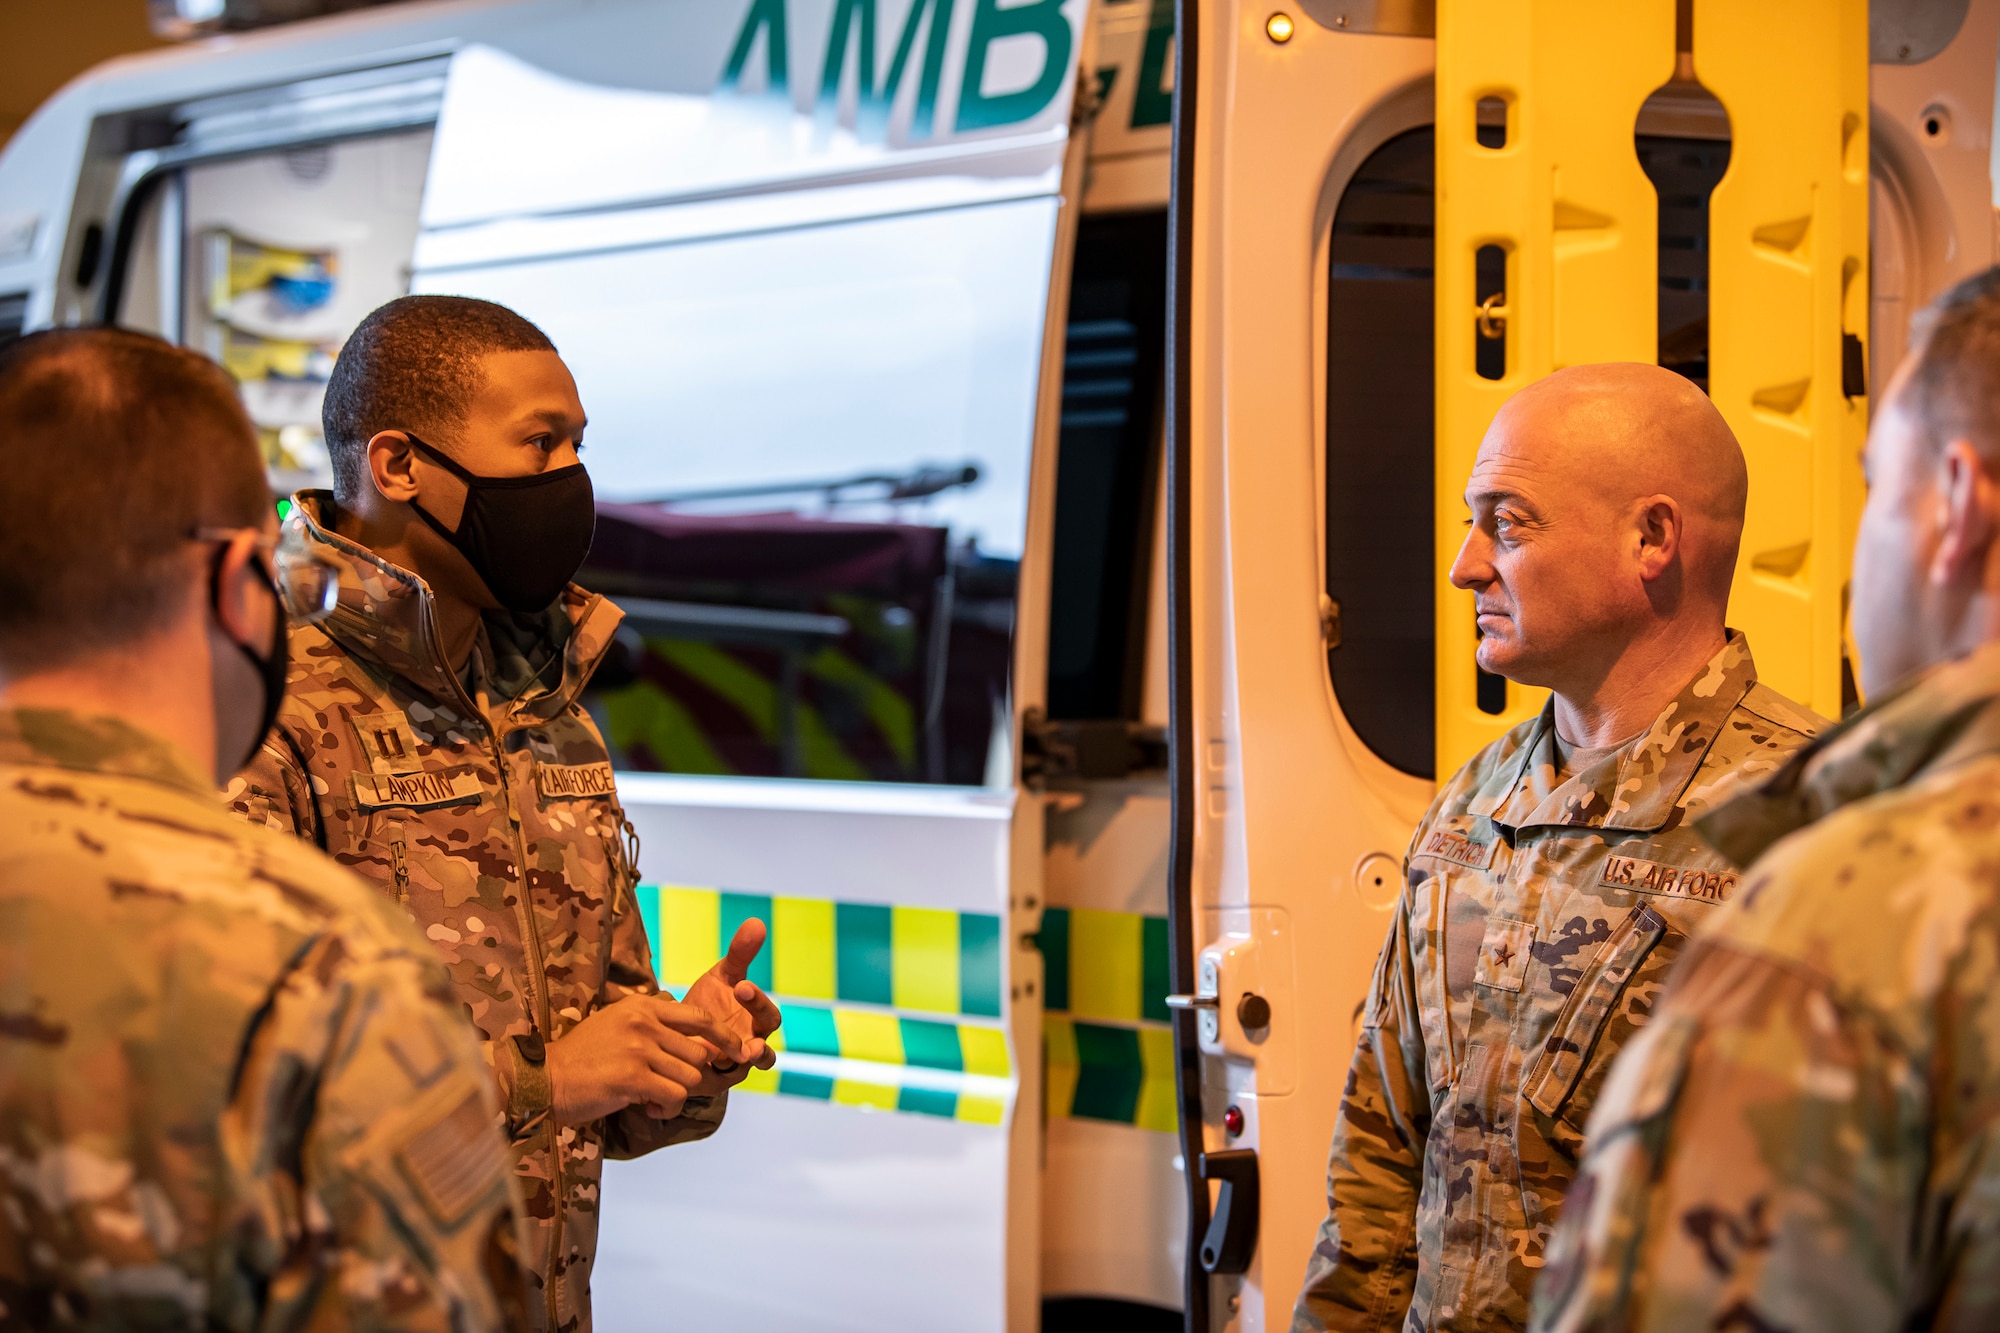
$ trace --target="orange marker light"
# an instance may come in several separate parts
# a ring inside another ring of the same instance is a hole
[[[1267,34],[1273,42],[1281,45],[1289,42],[1295,31],[1294,20],[1286,13],[1278,12],[1270,15],[1265,24]]]

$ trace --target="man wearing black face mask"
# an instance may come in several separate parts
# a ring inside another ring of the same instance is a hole
[[[214,788],[257,748],[284,688],[285,606],[308,618],[324,610],[328,568],[278,537],[253,429],[226,374],[197,355],[140,334],[95,328],[37,333],[0,352],[0,412],[9,452],[0,483],[0,1170],[0,1321],[10,1327],[484,1330],[528,1327],[528,1292],[516,1267],[518,1211],[489,1077],[429,943],[363,884],[308,847],[245,825],[217,807]]]
[[[530,1221],[538,1323],[549,1330],[587,1330],[600,1163],[714,1133],[731,1086],[772,1058],[764,1039],[777,1027],[778,1010],[745,976],[766,935],[762,922],[745,923],[725,957],[678,1002],[659,994],[636,896],[636,853],[602,740],[577,699],[622,617],[609,602],[568,583],[589,548],[595,514],[589,477],[578,458],[585,418],[571,374],[541,330],[502,306],[466,298],[416,295],[379,308],[352,335],[337,361],[322,413],[337,478],[333,494],[300,493],[289,525],[300,543],[340,568],[339,605],[323,623],[293,630],[290,696],[270,742],[229,796],[243,815],[312,840],[396,899],[440,949],[493,1068]]]

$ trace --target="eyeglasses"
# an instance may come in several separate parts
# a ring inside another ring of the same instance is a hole
[[[287,522],[274,542],[256,528],[197,527],[190,535],[191,540],[226,543],[246,532],[255,534],[275,588],[290,620],[296,623],[313,623],[328,617],[339,603],[339,567],[331,559],[307,545],[295,525]]]

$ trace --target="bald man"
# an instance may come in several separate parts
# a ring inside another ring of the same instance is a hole
[[[1510,1330],[1525,1327],[1533,1280],[1582,1144],[1582,1129],[1614,1052],[1639,1028],[1684,939],[1734,893],[1737,869],[1694,834],[1686,822],[1740,785],[1776,770],[1822,721],[1757,681],[1747,641],[1724,624],[1747,495],[1747,471],[1737,442],[1710,401],[1686,379],[1647,364],[1571,367],[1527,388],[1502,407],[1480,447],[1465,494],[1472,518],[1450,580],[1475,594],[1483,668],[1554,693],[1545,710],[1481,751],[1443,786],[1407,848],[1404,889],[1376,969],[1331,1148],[1328,1209],[1295,1312],[1294,1330]]]
[[[2000,868],[2000,338],[2000,267],[1945,291],[1913,323],[1910,353],[1874,412],[1865,458],[1869,489],[1855,548],[1853,626],[1868,703],[1761,786],[1702,819],[1702,833],[1745,862],[1745,891],[1690,948],[1646,1033],[1621,1055],[1593,1117],[1591,1142],[1536,1292],[1535,1327],[1547,1333],[1642,1328],[1652,1333],[2000,1329]]]

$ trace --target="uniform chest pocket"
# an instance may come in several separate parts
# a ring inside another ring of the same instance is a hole
[[[1522,1088],[1527,1101],[1538,1111],[1554,1120],[1560,1115],[1579,1130],[1587,1116],[1595,1086],[1601,1082],[1617,1043],[1606,1044],[1607,1031],[1622,1014],[1619,1029],[1637,1028],[1644,1019],[1629,1011],[1633,980],[1664,939],[1673,934],[1666,918],[1650,905],[1635,906],[1603,944],[1577,980]]]

